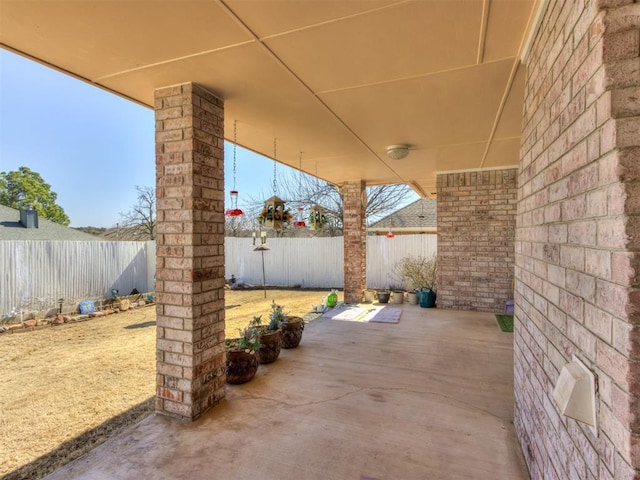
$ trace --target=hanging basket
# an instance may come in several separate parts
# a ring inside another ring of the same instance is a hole
[[[324,208],[318,205],[314,205],[310,210],[309,217],[309,226],[314,229],[318,230],[323,228],[327,222],[327,218],[324,214]]]
[[[292,220],[292,215],[289,209],[285,209],[285,202],[276,196],[274,196],[265,201],[263,209],[257,219],[261,225],[267,228],[271,228],[277,230],[281,230]]]
[[[301,340],[305,324],[303,319],[301,317],[289,316],[279,325],[282,331],[282,348],[288,349],[295,348],[298,346]]]

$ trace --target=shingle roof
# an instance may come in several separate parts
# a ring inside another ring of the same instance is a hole
[[[437,225],[436,213],[436,200],[428,199],[418,199],[418,200],[394,212],[380,220],[370,225],[368,229],[388,229],[389,227],[396,228],[409,229],[418,231],[428,228],[434,229]]]
[[[99,241],[104,240],[99,237],[82,232],[56,223],[42,218],[38,218],[38,228],[25,228],[20,222],[20,211],[0,204],[0,240],[58,240],[81,241]]]

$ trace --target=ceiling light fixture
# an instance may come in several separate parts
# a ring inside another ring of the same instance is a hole
[[[409,153],[409,149],[407,145],[401,144],[391,145],[387,147],[387,155],[390,159],[394,160],[398,160],[403,159],[407,157]]]

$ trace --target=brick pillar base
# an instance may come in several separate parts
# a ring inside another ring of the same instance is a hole
[[[192,420],[225,397],[224,302],[224,214],[223,101],[197,85],[189,83],[155,91],[156,120],[157,256],[156,290],[157,298],[157,385],[156,412]]]
[[[344,298],[346,303],[358,303],[362,301],[363,291],[366,287],[366,232],[365,201],[366,189],[363,181],[345,183],[342,188],[343,204],[344,209],[343,220],[344,250]]]

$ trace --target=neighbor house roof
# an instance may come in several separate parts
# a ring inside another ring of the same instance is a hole
[[[38,228],[25,228],[20,221],[20,211],[0,204],[0,240],[56,240],[79,241],[101,241],[103,239],[56,223],[42,218],[38,218]]]
[[[390,226],[394,233],[435,233],[437,224],[436,213],[436,209],[437,201],[432,199],[420,199],[394,212],[380,220],[370,225],[367,229],[371,232],[387,232]]]

